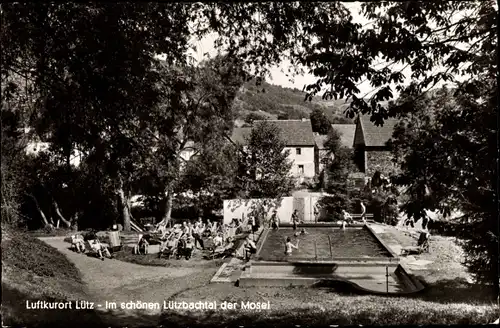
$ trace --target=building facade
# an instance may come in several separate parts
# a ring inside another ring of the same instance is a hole
[[[315,143],[310,120],[270,120],[266,121],[275,124],[280,130],[286,145],[284,151],[289,150],[289,158],[292,163],[292,167],[290,171],[291,175],[297,178],[312,178],[316,175],[315,164]],[[231,138],[232,142],[244,145],[247,141],[252,129],[251,127],[243,127],[239,128],[234,128]]]
[[[377,171],[387,176],[394,172],[396,168],[392,161],[391,145],[390,141],[397,121],[396,119],[386,119],[383,126],[377,126],[371,121],[369,115],[360,115],[356,120],[356,126],[354,139],[355,157],[356,164],[361,172],[368,176],[372,176]]]

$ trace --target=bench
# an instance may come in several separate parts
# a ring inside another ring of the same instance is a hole
[[[366,220],[369,221],[373,221],[373,214],[366,213],[365,216],[364,214]],[[353,219],[356,220],[356,219],[360,220],[362,217],[362,215],[360,214],[350,214]]]

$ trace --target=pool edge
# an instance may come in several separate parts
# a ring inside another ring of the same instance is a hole
[[[364,224],[367,229],[376,239],[389,253],[392,257],[398,260],[400,259],[399,254],[398,254],[392,250],[392,248],[387,245],[377,234],[368,224]]]

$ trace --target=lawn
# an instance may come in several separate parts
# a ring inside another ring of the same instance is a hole
[[[176,301],[194,302],[207,300],[221,302],[225,300],[238,303],[242,301],[259,302],[270,302],[271,310],[251,311],[246,310],[224,311],[181,311],[177,310],[164,313],[161,323],[166,326],[202,324],[208,322],[214,325],[254,325],[265,324],[278,325],[282,324],[311,325],[321,324],[338,325],[391,325],[424,324],[482,324],[492,322],[498,318],[498,310],[493,304],[473,305],[454,303],[436,303],[413,298],[352,295],[347,292],[333,291],[328,288],[251,288],[241,289],[236,287],[232,288],[222,285],[210,285],[187,291],[177,295]]]

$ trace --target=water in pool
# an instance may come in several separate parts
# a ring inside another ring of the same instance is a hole
[[[347,257],[357,258],[370,257],[389,257],[390,255],[384,247],[364,228],[347,228],[343,230],[337,227],[324,227],[318,228],[305,228],[307,233],[294,238],[294,231],[290,228],[282,228],[270,231],[259,254],[258,259],[268,261],[278,261],[315,259],[316,255],[318,260],[328,260],[332,258]],[[292,255],[285,255],[285,243],[286,237],[291,237],[292,243],[296,244],[299,240],[299,248],[293,250]],[[300,232],[301,228],[296,231]]]

